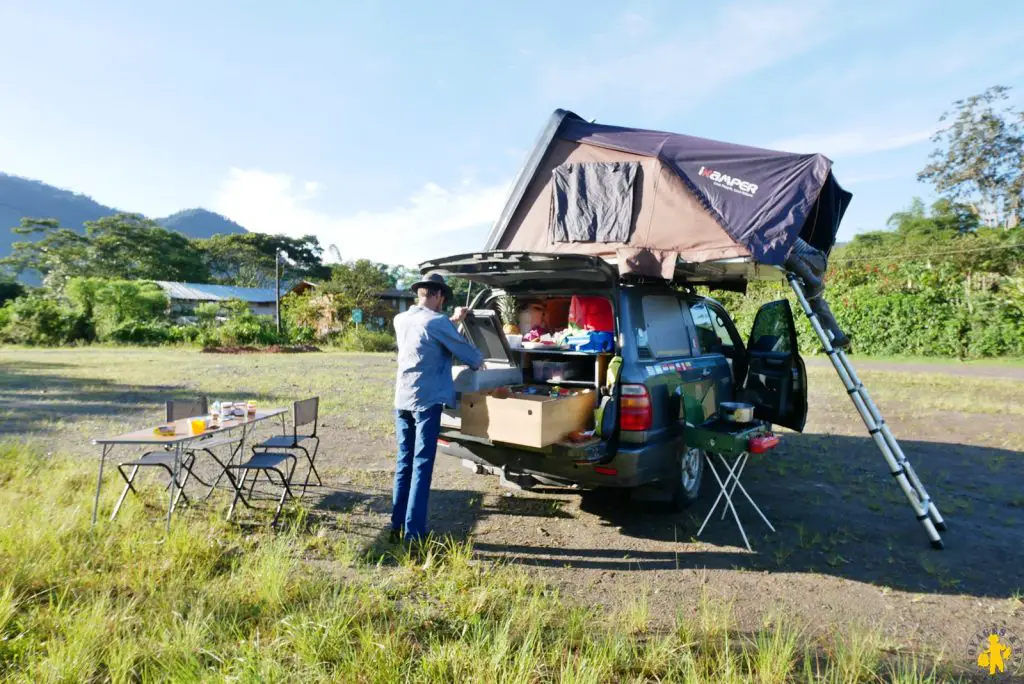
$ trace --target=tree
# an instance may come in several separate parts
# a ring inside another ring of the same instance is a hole
[[[134,280],[139,279],[193,282],[207,282],[209,275],[200,252],[189,238],[179,233],[164,228],[151,219],[140,214],[120,213],[113,216],[104,217],[85,224],[86,234],[90,241],[90,257],[95,263],[91,264],[89,275],[114,279]]]
[[[388,266],[363,259],[355,261],[332,265],[332,278],[321,287],[322,292],[332,295],[336,314],[339,320],[347,321],[353,309],[362,309],[366,318],[383,314],[384,307],[378,295],[393,286]]]
[[[945,199],[940,199],[933,204],[929,212],[920,198],[915,197],[907,211],[897,212],[891,215],[886,223],[888,227],[904,238],[921,238],[931,240],[948,240],[953,237],[976,232],[979,226],[979,218],[968,206]]]
[[[939,145],[931,154],[931,162],[918,175],[918,180],[931,182],[937,191],[951,201],[969,205],[984,225],[1010,227],[1018,225],[1024,217],[1024,113],[1007,106],[998,108],[1000,102],[1008,100],[1008,87],[994,85],[981,94],[954,102],[955,112],[944,112],[939,122],[952,118],[952,122],[933,136],[932,141]]]
[[[1,260],[4,266],[15,276],[27,271],[36,271],[44,278],[44,282],[55,281],[60,284],[73,276],[85,274],[90,264],[89,242],[88,238],[72,230],[60,227],[58,221],[53,219],[22,218],[19,227],[12,229],[15,234],[27,236],[41,236],[38,240],[13,242],[11,255]]]
[[[195,241],[213,280],[217,282],[252,287],[273,287],[275,275],[275,259],[278,249],[282,254],[282,280],[323,279],[330,277],[330,269],[324,266],[322,260],[323,249],[314,235],[292,238],[281,234],[245,233],[244,234],[216,235],[207,239]]]
[[[20,227],[13,229],[17,234],[41,236],[35,241],[13,243],[12,254],[1,261],[17,274],[30,270],[38,271],[44,278],[44,284],[60,292],[68,279],[78,276],[133,280],[140,279],[206,282],[208,274],[200,253],[188,238],[178,233],[164,229],[153,221],[138,214],[120,213],[85,223],[85,235],[60,226],[55,219],[22,218]]]

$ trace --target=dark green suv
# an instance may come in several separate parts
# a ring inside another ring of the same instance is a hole
[[[745,343],[725,309],[717,301],[697,295],[693,288],[620,277],[613,265],[600,258],[580,255],[491,252],[445,258],[421,264],[422,269],[471,280],[476,291],[466,332],[484,352],[490,369],[509,368],[528,377],[538,361],[550,361],[571,372],[547,384],[593,388],[611,409],[612,423],[605,414],[600,438],[578,443],[566,440],[538,449],[492,441],[460,432],[460,408],[446,411],[438,451],[483,468],[499,469],[506,478],[587,488],[608,487],[633,488],[636,493],[664,498],[680,509],[695,500],[701,487],[705,451],[742,450],[765,443],[774,424],[802,431],[806,416],[806,372],[798,350],[791,309],[786,299],[765,304],[757,315],[749,342]],[[535,307],[557,317],[573,296],[600,297],[610,302],[616,327],[613,350],[596,353],[512,347],[493,321],[507,297],[513,297],[520,308]],[[740,423],[725,420],[720,404],[736,400],[754,405],[754,419]],[[617,356],[622,362],[612,384],[607,381],[610,361]],[[474,321],[486,320],[492,314],[489,328],[475,327]]]

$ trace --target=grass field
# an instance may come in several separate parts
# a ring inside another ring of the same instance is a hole
[[[222,521],[227,492],[218,492],[209,502],[180,510],[169,536],[164,537],[159,483],[151,482],[143,494],[155,507],[141,506],[132,498],[118,520],[89,527],[96,461],[90,439],[159,421],[163,398],[203,392],[213,398],[256,399],[266,406],[313,394],[323,397],[321,422],[344,461],[324,468],[327,478],[353,490],[372,480],[386,482],[387,474],[354,468],[356,458],[385,463],[390,459],[390,358],[338,354],[218,356],[187,351],[108,350],[0,352],[0,679],[12,681],[560,681],[573,682],[646,681],[767,682],[950,681],[950,657],[894,645],[879,629],[837,624],[817,630],[788,610],[765,610],[756,624],[740,624],[729,603],[718,599],[706,576],[695,609],[669,603],[656,582],[625,582],[631,588],[613,608],[584,600],[516,561],[478,552],[472,534],[441,538],[419,558],[382,543],[378,534],[359,523],[357,505],[288,507],[281,532],[270,532],[259,512],[230,525]],[[881,403],[902,406],[910,421],[925,411],[999,417],[1003,405],[1018,417],[1022,389],[1011,381],[864,373]],[[812,369],[827,421],[843,390],[827,384],[822,369]],[[1008,452],[1023,450],[1020,431],[991,437]],[[112,478],[104,489],[103,511],[109,511],[118,492]],[[563,521],[586,535],[586,515]],[[1020,617],[1020,594],[1007,616],[1011,623]],[[558,519],[558,504],[548,499],[547,516]],[[849,554],[840,539],[830,552]],[[559,533],[551,521],[545,535]]]

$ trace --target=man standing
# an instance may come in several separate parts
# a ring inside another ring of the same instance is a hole
[[[443,405],[454,406],[455,394],[452,372],[453,356],[475,370],[483,366],[484,356],[460,334],[455,325],[464,319],[467,310],[459,307],[451,319],[440,313],[447,302],[453,299],[452,291],[439,274],[430,274],[410,288],[417,294],[417,304],[394,319],[398,350],[398,364],[395,399],[398,452],[393,493],[393,508],[391,522],[391,541],[398,541],[404,533],[405,541],[420,542],[426,535],[427,506]]]

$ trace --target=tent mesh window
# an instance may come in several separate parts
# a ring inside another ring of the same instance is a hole
[[[567,163],[556,167],[552,172],[553,177],[552,190],[553,194],[551,230],[553,243],[575,242],[626,243],[630,236],[633,213],[634,191],[640,167],[639,161],[622,162]]]

